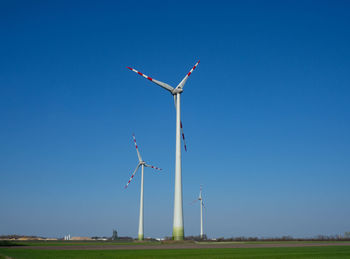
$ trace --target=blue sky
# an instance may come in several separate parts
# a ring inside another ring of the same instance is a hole
[[[137,157],[132,141],[132,133],[136,134],[142,156],[148,162],[164,169],[161,174],[148,168],[145,172],[145,236],[161,237],[172,235],[175,150],[175,111],[171,94],[125,68],[131,66],[150,76],[176,86],[199,58],[201,62],[188,81],[182,96],[182,118],[189,152],[183,152],[183,186],[185,235],[199,234],[199,205],[189,205],[198,195],[202,183],[205,203],[205,232],[209,237],[254,236],[269,237],[287,235],[306,237],[321,234],[339,234],[350,230],[349,170],[350,166],[350,97],[350,31],[350,4],[346,1],[175,1],[126,2],[122,1],[2,1],[0,5],[0,209],[0,234],[29,234],[49,236],[78,235],[111,235],[114,227],[120,235],[137,236],[140,174],[127,190],[123,189],[137,163]]]

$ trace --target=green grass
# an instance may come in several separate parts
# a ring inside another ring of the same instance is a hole
[[[99,258],[103,259],[112,258],[192,258],[198,258],[202,259],[207,258],[267,258],[275,259],[294,258],[350,258],[350,246],[330,246],[326,247],[304,247],[282,248],[258,248],[208,249],[189,249],[145,250],[36,250],[28,248],[24,249],[8,248],[0,248],[0,254],[3,255],[18,259],[46,259],[44,258],[71,259],[81,258],[88,259]]]
[[[320,243],[339,243],[344,242],[349,243],[349,241],[341,241],[343,240],[337,241],[332,241],[334,240],[330,241],[232,241],[214,242],[208,242],[204,241],[196,242],[198,244],[206,244],[204,245],[216,244],[220,245],[221,244],[298,244],[305,243],[310,244],[315,243],[319,244]]]
[[[155,241],[134,242],[130,241],[129,242],[121,241],[0,241],[0,247],[3,246],[86,246],[97,245],[95,246],[104,245],[161,245],[162,243]],[[236,244],[287,244],[310,243],[330,243],[337,242],[335,243],[346,242],[350,241],[248,241],[244,242],[240,241],[218,242],[207,242],[194,242],[197,244],[213,245]],[[174,244],[178,244],[176,243],[167,243],[168,245]]]
[[[159,242],[148,242],[150,241],[142,242],[112,242],[104,241],[106,242],[100,241],[48,241],[0,241],[0,247],[3,246],[79,246],[100,245],[136,245],[145,244],[150,245],[159,244]]]
[[[349,243],[349,241],[337,240],[324,241],[320,240],[321,241],[252,241],[244,242],[242,243],[249,244],[290,244],[307,243],[318,243],[316,244],[323,243],[339,243],[343,242],[345,243]]]

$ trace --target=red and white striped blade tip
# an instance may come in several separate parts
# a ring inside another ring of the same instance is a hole
[[[130,67],[127,67],[127,68],[140,75],[151,81],[152,81],[154,80],[150,77],[138,71],[137,70]]]
[[[131,178],[126,185],[125,188],[126,189],[130,183],[132,179],[133,178]]]
[[[136,168],[128,181],[125,187],[126,189],[130,183],[133,179],[140,165],[139,163]]]
[[[161,170],[163,169],[150,165],[148,166],[150,167],[157,170]]]
[[[138,149],[138,147],[135,136],[133,133],[133,138],[136,149]]]
[[[190,76],[193,71],[198,65],[200,61],[201,60],[199,60],[190,71],[187,75]]]

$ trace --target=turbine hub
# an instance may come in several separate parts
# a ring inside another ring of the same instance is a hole
[[[176,88],[172,90],[172,94],[175,95],[178,93],[182,93],[183,91],[183,89],[181,88]]]

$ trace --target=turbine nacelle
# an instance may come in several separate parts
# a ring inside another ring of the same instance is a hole
[[[178,87],[176,88],[171,91],[172,95],[175,95],[179,93],[180,95],[183,91],[183,89]]]

